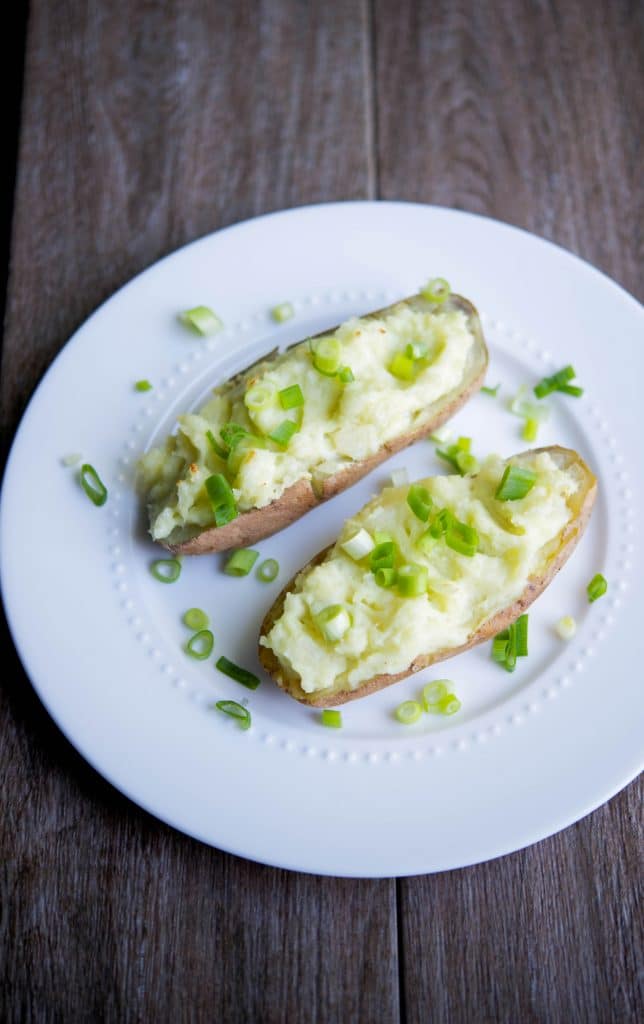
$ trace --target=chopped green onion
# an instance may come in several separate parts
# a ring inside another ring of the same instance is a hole
[[[218,331],[220,331],[223,326],[217,314],[206,306],[195,306],[195,309],[187,309],[179,315],[180,322],[200,334],[214,334]]]
[[[427,522],[432,511],[433,511],[434,505],[430,495],[426,488],[417,484],[413,484],[410,488],[407,497],[407,503],[415,516],[423,522]]]
[[[135,382],[134,389],[138,392],[147,392],[152,390],[153,386],[148,379],[142,379]]]
[[[531,396],[530,391],[526,384],[522,384],[519,388],[516,394],[509,402],[509,410],[515,415],[525,420],[533,419],[540,423],[548,419],[550,414],[550,408],[549,404],[543,401],[535,401]]]
[[[480,388],[481,392],[492,397],[496,397],[500,387],[500,382],[495,387],[483,386]]]
[[[445,278],[437,277],[430,280],[421,290],[421,295],[430,302],[436,304],[443,304],[449,296],[451,291],[450,286]]]
[[[395,712],[395,716],[398,721],[403,724],[408,725],[415,723],[421,717],[422,711],[421,707],[416,701],[408,700],[399,705]]]
[[[346,384],[353,382],[355,379],[352,369],[348,366],[344,366],[339,369],[337,376],[341,383]]]
[[[550,377],[544,377],[534,388],[534,393],[537,398],[541,398],[555,391],[559,391],[566,387],[569,383],[576,375],[574,368],[568,365]]]
[[[237,549],[228,559],[224,568],[224,572],[229,575],[237,577],[242,577],[248,575],[252,569],[259,556],[259,552],[252,549]]]
[[[581,397],[584,392],[584,388],[574,385],[564,384],[558,388],[559,392],[566,394],[573,397]]]
[[[406,468],[392,470],[391,477],[391,484],[395,487],[399,487],[409,483],[409,474]]]
[[[492,659],[501,664],[504,664],[506,660],[508,651],[508,644],[509,634],[507,628],[494,637],[492,645]]]
[[[462,522],[457,521],[448,527],[445,534],[445,543],[453,550],[468,557],[472,557],[477,553],[479,540],[477,531],[472,527]]]
[[[405,355],[409,358],[416,360],[420,360],[427,357],[429,350],[428,345],[423,342],[408,343],[405,349]]]
[[[400,595],[404,597],[416,597],[426,593],[427,589],[428,575],[427,569],[423,566],[413,563],[402,565],[399,569],[396,583]]]
[[[304,397],[300,387],[297,383],[280,390],[278,394],[280,403],[284,410],[300,407],[304,404]]]
[[[374,573],[375,581],[378,586],[385,588],[392,586],[396,582],[397,576],[397,571],[393,568],[378,568]]]
[[[187,610],[184,614],[182,620],[187,627],[195,631],[200,631],[208,628],[210,621],[206,612],[199,608],[195,607]]]
[[[576,634],[577,626],[575,619],[571,616],[564,616],[555,624],[555,629],[560,638],[564,640],[569,640]]]
[[[340,546],[354,561],[359,561],[367,555],[371,553],[375,547],[374,542],[369,532],[362,528]]]
[[[222,427],[220,433],[221,438],[229,453],[232,451],[243,438],[248,436],[248,432],[245,428],[238,424],[233,422],[229,422]]]
[[[391,542],[393,541],[393,537],[390,533],[382,531],[374,531],[374,540],[376,545]]]
[[[467,437],[459,437],[456,443],[450,445],[445,449],[436,449],[436,455],[448,462],[461,476],[478,472],[479,466],[477,459],[470,453],[471,443],[471,438]]]
[[[84,463],[81,467],[79,477],[81,485],[86,494],[95,506],[99,507],[104,505],[108,497],[108,492],[94,467],[90,464]]]
[[[83,457],[81,453],[71,453],[64,456],[60,460],[63,466],[68,468],[76,465],[81,461]]]
[[[268,435],[269,439],[284,448],[286,448],[294,434],[298,432],[299,428],[298,424],[293,421],[287,419],[281,423]]]
[[[311,340],[311,346],[313,364],[316,370],[326,376],[335,376],[340,368],[342,352],[342,346],[340,342],[337,338],[331,336]]]
[[[420,535],[416,541],[416,547],[425,554],[428,554],[430,550],[434,547],[437,542],[437,537],[433,536],[430,529],[427,529]]]
[[[429,532],[431,536],[436,539],[441,537],[457,522],[452,512],[448,509],[442,509],[435,516],[429,526]]]
[[[379,569],[384,568],[386,569],[395,567],[396,557],[396,544],[392,541],[385,541],[377,544],[371,552],[370,563],[370,568],[373,573]]]
[[[260,383],[251,386],[246,392],[244,396],[244,403],[247,409],[252,412],[256,412],[266,408],[271,405],[276,391],[269,385]]]
[[[340,710],[324,709],[321,714],[321,724],[326,727],[333,728],[342,728],[342,716]]]
[[[515,625],[516,630],[515,639],[516,653],[517,657],[523,657],[528,655],[528,614],[523,614],[516,620]]]
[[[228,451],[218,444],[211,430],[206,430],[206,437],[216,455],[220,458],[226,461],[228,457]]]
[[[527,418],[525,422],[524,428],[522,432],[522,436],[524,440],[531,443],[536,440],[538,431],[539,423],[537,419],[533,418]]]
[[[449,680],[439,680],[428,683],[424,686],[422,691],[423,705],[426,711],[429,711],[437,706],[444,698],[450,694],[450,690],[451,684]]]
[[[251,723],[251,715],[247,708],[236,702],[231,700],[220,700],[215,703],[216,709],[237,720],[242,730],[249,730]]]
[[[588,599],[591,604],[593,602],[602,596],[607,592],[608,586],[606,579],[602,574],[596,574],[587,586]]]
[[[216,526],[221,527],[235,519],[238,513],[232,489],[223,474],[216,473],[206,479],[205,486],[213,511]]]
[[[228,676],[249,689],[254,690],[260,685],[260,680],[256,675],[232,662],[223,655],[216,661],[216,667],[219,671]]]
[[[262,582],[269,583],[275,580],[279,572],[279,564],[277,560],[271,558],[262,562],[258,567],[256,574],[257,578]]]
[[[530,491],[536,482],[537,474],[530,470],[514,464],[508,464],[504,471],[503,475],[495,495],[496,499],[502,501],[511,501],[523,499]]]
[[[181,571],[181,562],[177,559],[159,559],[150,564],[150,571],[154,578],[163,583],[173,583],[179,578]]]
[[[393,357],[387,368],[391,375],[403,381],[412,381],[417,375],[417,369],[415,360],[401,352],[397,352]]]
[[[198,660],[206,660],[212,652],[214,645],[214,637],[212,632],[208,629],[201,629],[192,636],[185,646],[185,650],[188,655]]]
[[[455,714],[461,707],[461,702],[454,694],[447,694],[436,706],[432,708],[432,711],[437,711],[441,714],[448,716]]]
[[[351,627],[351,619],[348,612],[342,605],[337,604],[328,606],[324,608],[314,616],[314,620],[317,626],[327,643],[336,643],[346,634]]]
[[[290,319],[294,316],[294,310],[293,305],[289,302],[285,302],[277,305],[271,309],[271,315],[274,321],[278,323],[282,323]]]
[[[222,321],[211,309],[205,306],[197,306],[180,314],[180,320],[187,326],[204,336],[215,333],[223,327]]]

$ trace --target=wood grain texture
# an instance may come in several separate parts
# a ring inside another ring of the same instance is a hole
[[[2,427],[8,438],[35,383],[74,328],[116,287],[167,251],[212,229],[265,211],[324,199],[365,197],[370,193],[366,104],[366,7],[361,1],[333,9],[291,0],[259,4],[248,2],[89,3],[33,1],[31,9],[2,384]],[[274,871],[201,846],[144,815],[99,779],[62,739],[33,696],[5,631],[2,640],[6,680],[0,698],[0,765],[6,802],[0,830],[0,1020],[5,1021],[331,1021],[399,1019],[394,882],[346,882]]]
[[[313,201],[380,196],[454,205],[514,222],[573,249],[642,297],[641,123],[644,92],[643,7],[634,0],[502,0],[480,5],[463,0],[348,0],[312,5],[303,0],[142,0],[31,2],[2,374],[0,426],[5,443],[42,372],[75,328],[114,289],[164,253],[210,230],[262,212]],[[4,670],[0,699],[0,768],[4,795],[0,837],[0,1019],[4,1021],[115,1021],[334,1022],[459,1021],[620,1022],[644,1017],[637,967],[642,958],[641,922],[636,906],[642,789],[635,784],[583,822],[528,850],[469,870],[398,882],[375,883],[311,878],[265,868],[201,846],[151,819],[99,779],[61,736],[31,691],[5,628],[1,638]]]

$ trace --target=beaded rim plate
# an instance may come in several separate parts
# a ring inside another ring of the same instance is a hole
[[[639,458],[632,426],[638,412],[637,382],[644,372],[643,311],[633,298],[589,265],[543,240],[494,221],[461,212],[412,204],[363,202],[306,207],[258,218],[203,238],[152,266],[104,304],[71,339],[41,382],[20,425],[5,473],[0,526],[3,594],[10,626],[26,671],[51,716],[84,757],[117,788],[159,818],[207,843],[268,864],[323,874],[376,877],[408,875],[464,866],[518,849],[573,823],[614,794],[637,774],[642,764],[642,692],[636,669],[643,649],[636,615],[643,596],[644,565],[634,514],[644,503],[642,478],[628,474]],[[530,611],[530,654],[510,676],[491,661],[488,643],[343,709],[343,729],[325,729],[317,712],[294,703],[266,678],[252,694],[215,670],[213,657],[200,663],[184,656],[183,610],[195,605],[210,613],[216,652],[259,672],[255,645],[261,618],[285,581],[333,538],[343,520],[382,487],[394,469],[406,466],[412,479],[444,471],[429,442],[418,443],[333,500],[257,548],[280,563],[280,576],[273,584],[223,575],[221,555],[186,560],[173,587],[156,582],[148,568],[160,551],[149,541],[132,485],[137,456],[171,430],[178,412],[199,406],[211,387],[268,350],[415,292],[424,280],[439,273],[479,307],[491,355],[488,384],[502,383],[498,397],[477,395],[449,425],[456,433],[471,435],[477,453],[522,451],[519,421],[507,412],[507,399],[519,387],[572,361],[585,391],[581,400],[556,396],[538,444],[560,443],[578,449],[599,477],[600,491],[590,527],[569,563]],[[463,708],[450,719],[427,715],[411,727],[394,720],[395,707],[439,675],[453,679]],[[97,467],[110,492],[103,508],[91,506],[61,457],[76,450]],[[220,333],[202,340],[178,323],[177,312],[199,304],[212,305],[226,325]],[[221,697],[246,701],[254,723],[247,733],[212,707]],[[610,581],[607,596],[589,606],[584,586],[598,570]],[[578,619],[578,634],[568,643],[557,638],[553,625],[566,613]],[[280,326],[271,321],[269,308],[288,299],[295,316]],[[149,377],[153,390],[136,393],[133,381]]]

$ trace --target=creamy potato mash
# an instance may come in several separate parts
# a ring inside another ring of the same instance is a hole
[[[140,461],[139,484],[149,504],[152,538],[164,541],[176,528],[203,528],[213,525],[212,511],[203,484],[212,473],[224,473],[231,484],[239,512],[267,506],[299,480],[310,480],[313,487],[348,464],[368,458],[390,440],[416,427],[428,407],[460,386],[468,359],[475,342],[465,313],[459,310],[422,310],[400,303],[381,316],[350,319],[329,336],[341,342],[341,364],[351,369],[354,380],[344,385],[337,377],[323,376],[314,366],[309,345],[306,341],[215,390],[213,397],[197,414],[180,416],[176,433],[161,447],[149,451]],[[260,440],[248,443],[229,461],[219,457],[207,439],[207,430],[219,441],[221,428],[232,421]],[[406,381],[390,373],[391,361],[409,345],[421,346],[424,355],[416,361],[414,378]],[[279,391],[298,383],[305,399],[302,407],[285,411],[279,401]],[[299,428],[284,449],[267,437],[287,418],[295,421]],[[271,399],[258,410],[247,406],[248,388],[264,385]]]
[[[525,454],[510,460],[537,473],[536,483],[522,500],[500,502],[494,496],[506,464],[497,456],[488,457],[477,477],[441,476],[419,481],[429,492],[437,508],[448,508],[458,520],[477,530],[480,550],[472,557],[457,553],[440,540],[425,551],[416,544],[427,525],[415,516],[406,501],[409,485],[387,488],[346,524],[325,562],[302,574],[285,600],[283,613],[259,644],[272,650],[284,667],[298,674],[305,694],[330,689],[355,689],[368,678],[405,671],[417,656],[460,646],[490,617],[513,603],[525,589],[529,578],[541,573],[558,549],[560,533],[576,514],[574,497],[581,485],[579,478],[559,466],[547,452]],[[389,534],[396,543],[403,563],[414,563],[428,568],[428,592],[413,598],[402,597],[395,588],[378,587],[367,558],[357,563],[344,552],[342,545],[362,528],[373,537],[378,533]],[[340,604],[349,612],[352,625],[336,644],[326,642],[313,618],[321,609]]]

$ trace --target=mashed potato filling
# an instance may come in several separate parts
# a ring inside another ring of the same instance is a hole
[[[398,673],[408,668],[416,657],[460,646],[490,617],[513,603],[524,590],[529,578],[543,571],[550,558],[557,552],[561,530],[574,518],[574,496],[581,485],[576,477],[558,466],[549,453],[525,454],[511,461],[537,472],[536,483],[524,499],[500,502],[494,496],[506,464],[497,456],[488,457],[477,477],[441,476],[421,481],[438,508],[447,508],[461,521],[477,529],[480,550],[472,557],[457,553],[439,539],[426,553],[416,543],[426,528],[407,505],[408,486],[386,489],[345,525],[340,536],[323,563],[302,574],[286,598],[283,613],[260,644],[272,650],[285,668],[298,674],[306,694],[329,689],[353,689],[377,675]],[[401,597],[395,588],[378,587],[367,558],[355,563],[340,546],[363,527],[373,537],[377,532],[390,534],[399,549],[401,561],[424,565],[428,571],[428,592],[413,598]],[[336,644],[326,642],[313,618],[322,608],[343,604],[351,618],[352,626]]]
[[[309,480],[314,487],[351,462],[361,461],[378,451],[384,443],[413,429],[429,405],[459,388],[474,341],[465,313],[459,310],[413,309],[402,302],[381,317],[351,318],[330,335],[341,343],[341,366],[350,368],[354,379],[345,384],[337,377],[324,376],[315,368],[309,344],[305,341],[276,358],[257,365],[238,378],[214,390],[213,398],[197,413],[179,417],[177,430],[161,448],[152,449],[140,460],[139,485],[148,501],[153,539],[164,540],[177,528],[203,528],[213,525],[213,515],[203,484],[212,473],[224,473],[232,486],[239,512],[266,507],[300,479]],[[228,461],[217,455],[206,434],[209,430],[219,443],[221,429],[232,421],[260,441],[248,443]],[[414,379],[402,379],[389,371],[395,356],[404,353],[408,345],[421,346],[424,355],[416,361]],[[297,383],[305,399],[302,407],[283,410],[278,392]],[[268,437],[287,419],[295,420],[299,428],[284,449]],[[271,399],[259,410],[244,400],[250,387],[264,385]]]

